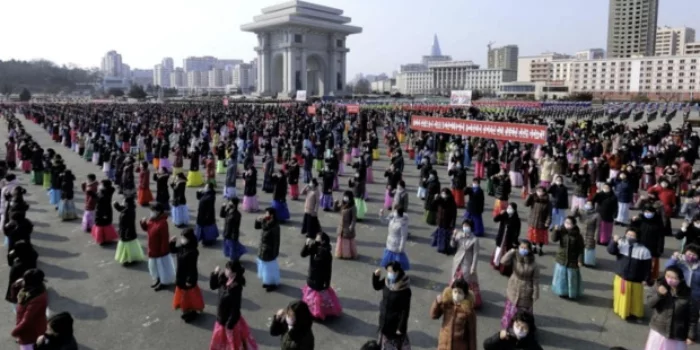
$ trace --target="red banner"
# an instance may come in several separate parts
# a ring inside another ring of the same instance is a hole
[[[547,126],[515,123],[479,121],[425,116],[412,116],[410,127],[413,130],[418,130],[478,137],[489,139],[505,140],[536,144],[545,144],[547,140]]]
[[[223,105],[227,107],[229,105],[229,101],[228,98],[224,98],[223,101]]]
[[[346,105],[348,115],[349,114],[358,114],[360,109],[360,106],[356,104],[351,104],[353,105]]]
[[[311,115],[315,115],[316,113],[316,107],[314,106],[308,106],[307,109],[307,114]]]

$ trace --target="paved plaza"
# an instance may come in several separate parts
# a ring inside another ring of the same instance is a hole
[[[75,318],[76,337],[82,349],[106,350],[169,349],[207,349],[215,320],[217,293],[208,289],[209,274],[217,266],[225,265],[220,242],[214,247],[200,247],[199,280],[206,304],[205,312],[192,324],[185,324],[172,308],[173,289],[153,292],[146,262],[126,269],[114,261],[115,246],[97,247],[89,234],[82,232],[79,221],[65,223],[60,221],[43,188],[28,184],[29,175],[19,174],[20,183],[28,189],[29,217],[35,225],[32,241],[39,255],[39,266],[47,275],[51,312],[70,311]],[[545,349],[574,349],[597,350],[619,345],[632,349],[642,349],[647,336],[649,315],[640,323],[624,321],[612,313],[612,287],[614,259],[601,247],[597,247],[598,267],[594,269],[583,268],[584,294],[580,300],[568,301],[553,295],[550,290],[556,246],[550,245],[545,248],[546,256],[536,258],[541,268],[540,297],[534,307],[539,338]],[[342,317],[313,325],[317,350],[354,350],[370,339],[376,338],[378,309],[381,293],[372,290],[371,277],[384,250],[387,228],[377,217],[384,195],[383,173],[389,165],[384,151],[381,160],[374,163],[374,176],[378,183],[368,185],[369,196],[367,220],[358,224],[357,241],[360,258],[354,261],[334,260],[332,284],[340,298],[344,311]],[[268,327],[275,311],[300,298],[307,274],[308,260],[299,256],[305,237],[300,234],[303,200],[287,202],[293,219],[282,227],[282,241],[279,261],[282,272],[282,285],[276,292],[266,293],[256,276],[255,256],[259,232],[253,229],[254,214],[243,213],[241,242],[249,248],[249,253],[242,258],[248,283],[243,292],[242,314],[250,326],[261,349],[280,349],[280,339],[269,335]],[[435,349],[441,321],[429,318],[429,306],[448,281],[453,258],[439,254],[430,245],[430,235],[434,228],[425,224],[423,218],[423,203],[414,197],[419,173],[407,157],[404,178],[411,195],[409,215],[411,238],[405,249],[411,262],[410,278],[413,296],[408,334],[414,349]],[[487,198],[485,212],[486,237],[481,238],[478,271],[484,305],[477,315],[478,344],[498,331],[504,302],[507,281],[488,265],[497,227],[489,215],[494,199]],[[64,157],[66,165],[76,174],[76,207],[83,209],[84,197],[78,188],[89,172],[103,177],[102,171],[59,144],[52,142],[41,127],[22,118],[26,129],[45,148],[54,148]],[[14,323],[10,305],[5,303],[6,317],[0,319],[1,349],[13,349],[17,346],[9,335]],[[319,216],[324,230],[334,239],[339,215],[321,212]],[[516,200],[523,223],[521,238],[525,237],[528,212],[517,190]],[[187,189],[187,198],[192,220],[196,214],[195,189]],[[675,239],[667,237],[666,258],[680,246]],[[271,195],[258,190],[261,207],[269,206]],[[445,167],[438,167],[441,183],[449,187]],[[0,275],[9,275],[5,259],[0,259]],[[7,128],[2,122],[0,138],[3,142],[7,139]],[[148,216],[148,209],[138,208],[137,218]],[[347,189],[347,176],[341,178],[341,189]],[[139,227],[140,240],[145,248],[146,237]],[[171,236],[181,231],[170,224]],[[219,175],[219,194],[225,176]],[[623,234],[621,227],[615,227],[615,234]],[[674,228],[680,227],[680,221],[675,219]],[[242,181],[238,181],[239,193],[242,189]],[[217,209],[223,198],[219,195]]]

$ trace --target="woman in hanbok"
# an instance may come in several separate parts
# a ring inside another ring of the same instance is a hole
[[[158,167],[161,168],[166,168],[170,173],[173,169],[173,166],[170,161],[169,159],[170,145],[167,141],[168,140],[164,140],[158,149],[158,160],[159,158]]]
[[[82,229],[86,232],[90,232],[95,222],[95,211],[97,203],[97,199],[96,195],[98,191],[99,184],[94,174],[88,174],[86,182],[82,183],[81,187],[85,197],[84,211],[82,219]]]
[[[306,186],[302,192],[306,194],[304,206],[304,214],[302,222],[301,234],[305,234],[308,238],[315,239],[316,234],[320,232],[321,230],[320,222],[318,216],[319,203],[320,201],[318,191],[318,183],[315,178],[311,180],[310,184]]]
[[[280,170],[279,172],[272,175],[271,181],[274,188],[273,195],[273,199],[271,205],[276,211],[277,218],[279,223],[284,223],[290,219],[290,215],[286,200],[287,190],[288,185],[287,180],[286,172],[284,170]]]
[[[197,241],[201,241],[204,246],[210,246],[215,243],[219,235],[218,228],[216,222],[216,193],[211,184],[207,183],[204,188],[196,193],[197,199],[199,200],[197,216],[195,230],[195,234]]]
[[[333,210],[334,203],[333,196],[333,183],[335,179],[335,173],[327,166],[320,171],[319,172],[319,177],[321,181],[322,190],[320,200],[320,207],[325,211],[329,211]]]
[[[259,209],[257,194],[257,171],[253,165],[249,163],[246,170],[244,174],[244,194],[242,206],[243,210],[247,212],[257,212]]]
[[[45,333],[47,326],[48,293],[44,281],[45,275],[40,269],[30,269],[25,272],[22,279],[17,282],[19,290],[17,297],[18,300],[15,325],[10,334],[20,346],[20,350],[33,350],[38,339]]]
[[[451,285],[443,290],[436,298],[433,302],[430,309],[430,315],[432,319],[438,319],[443,318],[438,340],[437,349],[442,350],[477,350],[477,334],[476,327],[477,325],[475,296],[470,291],[471,284],[463,279],[456,279]]]
[[[584,239],[584,252],[583,265],[587,267],[594,267],[596,264],[596,237],[599,226],[599,215],[595,210],[591,201],[586,201],[584,205],[575,209],[572,215],[578,219],[585,227],[585,231],[583,235]]]
[[[187,175],[187,187],[200,187],[204,185],[204,180],[202,174],[200,170],[200,155],[201,149],[199,146],[195,146],[190,154],[190,166],[189,171]]]
[[[211,184],[213,188],[216,188],[216,163],[212,155],[210,154],[209,154],[205,162],[206,183]]]
[[[233,261],[239,260],[241,256],[247,253],[247,248],[240,243],[240,236],[241,214],[238,209],[239,201],[238,197],[234,197],[229,199],[221,208],[219,215],[224,221],[223,237],[224,241],[223,248],[223,255]]]
[[[286,163],[287,177],[287,181],[289,185],[289,193],[292,200],[298,200],[300,195],[299,183],[300,169],[296,159],[292,159]]]
[[[552,215],[552,204],[548,195],[544,187],[538,186],[536,191],[528,196],[525,202],[525,206],[531,208],[528,221],[528,230],[527,232],[529,241],[533,244],[533,253],[538,253],[541,257],[543,254],[543,246],[549,243],[547,231],[551,223]]]
[[[76,220],[78,217],[74,201],[74,182],[76,178],[70,170],[66,170],[60,175],[61,189],[61,199],[58,205],[58,214],[62,221],[69,221]]]
[[[583,285],[581,277],[580,268],[583,265],[584,241],[576,222],[575,218],[570,216],[566,218],[563,226],[555,226],[554,230],[551,235],[551,241],[559,243],[559,250],[555,259],[555,265],[552,279],[552,292],[558,296],[570,299],[576,299],[583,294]]]
[[[275,190],[272,182],[272,176],[274,173],[274,160],[271,154],[265,154],[263,162],[263,178],[262,191],[266,193],[271,193]]]
[[[288,350],[303,349],[314,350],[315,346],[314,336],[312,331],[313,317],[307,304],[302,301],[293,301],[284,309],[280,309],[272,318],[272,322],[270,326],[270,335],[275,336],[281,336],[281,350]]]
[[[257,267],[258,278],[261,280],[263,288],[268,292],[274,291],[279,285],[281,281],[279,265],[277,259],[279,255],[280,241],[280,228],[276,218],[276,214],[274,209],[270,207],[265,209],[265,214],[257,218],[254,225],[255,229],[261,229],[262,231],[258,248]]]
[[[43,183],[42,182],[43,187],[48,193],[51,188],[52,172],[53,162],[53,158],[55,154],[54,149],[48,148],[42,157],[43,163],[44,164]]]
[[[177,146],[176,147],[174,154],[175,160],[174,158],[173,167],[173,173],[174,175],[178,174],[183,173],[184,160],[183,151],[181,147]]]
[[[175,284],[176,286],[173,301],[173,308],[182,312],[181,319],[188,323],[192,322],[204,309],[204,303],[201,291],[198,285],[198,279],[199,277],[197,265],[199,255],[197,239],[194,232],[191,228],[186,228],[181,233],[179,237],[173,237],[170,241],[170,253],[177,255],[177,263]]]
[[[236,183],[238,170],[236,161],[233,159],[228,159],[228,163],[225,169],[225,182],[224,186],[223,197],[227,199],[231,199],[237,197]]]
[[[60,155],[56,155],[52,161],[51,170],[51,177],[49,195],[49,203],[57,208],[62,197],[61,192],[61,176],[66,168]]]
[[[501,259],[500,264],[511,266],[513,272],[509,278],[506,293],[506,301],[503,314],[501,320],[501,329],[507,329],[511,323],[513,318],[517,312],[522,311],[532,313],[534,302],[539,299],[539,292],[540,288],[539,283],[540,270],[539,266],[535,261],[535,256],[530,242],[526,240],[522,240],[517,248],[510,249]]]
[[[337,237],[335,253],[335,257],[342,259],[354,259],[358,256],[355,238],[356,236],[355,226],[357,221],[356,218],[356,211],[354,205],[354,197],[351,191],[345,191],[341,202],[336,202],[335,209],[340,212],[340,220],[337,229]]]
[[[331,286],[332,266],[332,250],[330,239],[326,233],[320,232],[314,240],[307,238],[306,242],[301,252],[301,258],[309,257],[309,264],[307,281],[306,285],[302,288],[302,300],[308,305],[313,317],[318,320],[324,320],[328,317],[339,317],[342,313],[342,308],[339,300],[334,290]]]
[[[379,215],[383,222],[388,224],[388,231],[385,249],[384,248],[383,256],[379,264],[382,267],[393,261],[397,261],[401,264],[403,271],[408,271],[410,268],[410,263],[407,255],[405,252],[405,247],[408,235],[409,220],[402,208],[395,209],[388,216],[384,217],[384,209],[381,209]]]
[[[172,208],[171,214],[173,223],[176,227],[181,228],[186,227],[189,223],[189,215],[186,196],[185,194],[186,190],[186,177],[183,173],[179,173],[173,177],[173,181],[169,184],[173,191]]]
[[[517,248],[519,243],[518,240],[521,229],[521,222],[518,213],[516,203],[511,202],[507,208],[494,218],[494,222],[500,223],[495,240],[495,250],[491,257],[491,266],[495,269],[499,271],[501,275],[508,276],[512,273],[512,265],[508,264],[501,264],[501,260],[504,255],[513,248]]]
[[[360,221],[364,219],[367,211],[367,205],[363,195],[366,193],[366,185],[358,172],[351,179],[350,177],[348,184],[353,193],[355,203],[356,213],[357,220]]]
[[[215,147],[217,163],[216,161],[216,173],[219,174],[225,174],[226,172],[226,165],[227,161],[226,152],[226,147],[224,143],[223,142],[219,142],[216,147],[216,149]]]
[[[569,206],[569,199],[568,190],[563,181],[563,177],[560,175],[555,175],[553,184],[546,191],[551,195],[552,211],[552,216],[550,228],[559,226],[563,226],[566,216],[566,212]]]
[[[140,224],[142,229],[147,232],[148,258],[148,263],[149,273],[154,283],[150,286],[156,291],[163,289],[175,282],[175,266],[170,251],[170,241],[166,207],[161,204],[156,202],[151,205],[149,218],[145,218],[141,219]]]
[[[242,293],[246,283],[244,275],[245,270],[238,260],[233,260],[227,262],[223,270],[217,266],[210,276],[210,280],[209,285],[211,290],[217,291],[218,297],[218,302],[216,316],[216,320],[210,344],[209,350],[257,350],[258,346],[246,321],[241,314]]]
[[[12,304],[14,310],[16,313],[17,305],[17,301],[16,284],[23,276],[25,272],[31,269],[35,269],[37,265],[38,255],[34,248],[29,242],[23,240],[15,242],[13,249],[8,251],[8,256],[7,256],[9,268],[8,285],[6,291],[5,300]]]
[[[136,205],[133,196],[125,196],[123,203],[113,202],[114,209],[119,212],[119,240],[115,254],[115,260],[124,266],[129,266],[137,262],[146,260],[142,247],[137,238],[136,225]]]
[[[385,267],[387,272],[386,278],[381,278],[381,269],[376,269],[372,277],[372,286],[375,291],[382,291],[382,299],[380,303],[379,322],[378,328],[379,338],[379,342],[383,349],[398,349],[405,350],[410,349],[410,343],[407,330],[409,319],[411,305],[412,293],[410,286],[410,279],[402,269],[399,262],[392,262]]]
[[[482,303],[477,272],[477,268],[479,248],[478,238],[473,234],[472,229],[473,223],[469,220],[464,220],[462,224],[462,230],[455,230],[450,239],[451,246],[456,250],[453,260],[453,264],[451,272],[451,279],[450,284],[457,280],[462,279],[468,282],[468,287],[474,297],[474,308],[479,309]]]
[[[14,137],[10,137],[6,143],[5,144],[6,148],[5,159],[7,165],[10,170],[15,170],[17,166],[17,165],[16,143]]]
[[[39,145],[35,143],[32,149],[31,163],[32,171],[32,180],[31,182],[35,185],[43,185],[43,180],[45,171],[43,157],[43,150]]]
[[[444,254],[448,255],[452,252],[452,248],[450,244],[453,231],[455,227],[457,218],[457,209],[451,192],[448,188],[444,188],[438,197],[434,200],[432,204],[436,211],[436,222],[438,227],[433,233],[431,246],[436,247],[438,252]]]
[[[112,223],[113,219],[112,197],[115,192],[115,188],[112,186],[112,182],[107,179],[103,179],[95,196],[96,200],[95,223],[91,230],[91,234],[96,243],[100,245],[118,241],[119,237]]]
[[[152,193],[150,189],[150,176],[149,163],[142,160],[140,169],[138,170],[139,174],[139,182],[137,196],[137,201],[139,205],[144,207],[149,205],[153,201],[153,197]]]
[[[401,181],[402,173],[392,164],[388,170],[384,174],[384,176],[387,180],[383,206],[383,208],[390,210],[392,207],[393,197],[395,193],[396,188],[398,185],[398,181]]]

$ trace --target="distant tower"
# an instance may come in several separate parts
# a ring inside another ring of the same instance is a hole
[[[433,43],[431,49],[431,56],[442,56],[440,47],[437,35],[435,33]]]

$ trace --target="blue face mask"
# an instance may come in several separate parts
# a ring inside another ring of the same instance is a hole
[[[395,272],[390,272],[388,273],[387,274],[387,279],[390,283],[394,283],[396,281],[396,277],[397,277]]]
[[[651,213],[645,212],[644,215],[645,218],[650,219],[654,217],[654,213]]]
[[[521,256],[525,256],[529,255],[529,250],[525,248],[520,248],[519,247],[518,252]]]
[[[475,190],[479,189],[479,185],[474,184],[473,183],[472,188]]]

